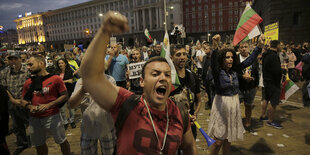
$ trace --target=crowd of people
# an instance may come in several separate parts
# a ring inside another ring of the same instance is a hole
[[[258,89],[262,87],[262,111],[260,121],[266,121],[266,125],[279,129],[284,127],[274,119],[276,108],[280,103],[282,82],[289,78],[295,82],[303,81],[302,93],[304,106],[310,106],[310,52],[308,48],[308,42],[295,46],[294,41],[287,44],[276,40],[264,45],[265,40],[263,34],[256,43],[242,42],[235,48],[229,43],[221,44],[221,35],[216,35],[212,38],[212,42],[203,41],[186,45],[170,44],[170,55],[180,83],[176,89],[172,89],[172,68],[166,59],[160,56],[163,45],[157,44],[150,47],[127,47],[114,43],[110,44],[109,40],[112,34],[124,32],[128,29],[126,18],[118,13],[109,12],[105,16],[102,26],[86,50],[75,48],[71,51],[61,52],[38,52],[34,51],[22,52],[14,50],[8,51],[6,55],[2,55],[0,68],[1,114],[0,118],[1,124],[0,154],[10,154],[6,142],[5,137],[13,132],[16,136],[16,149],[13,154],[18,154],[32,145],[36,147],[38,155],[49,154],[46,139],[48,132],[54,139],[55,143],[59,144],[63,154],[70,154],[71,150],[65,133],[68,127],[76,128],[75,112],[79,106],[82,112],[80,147],[82,155],[98,154],[97,145],[99,140],[102,154],[133,154],[137,152],[143,154],[197,154],[196,140],[197,136],[197,129],[193,123],[204,105],[206,109],[211,109],[210,120],[207,133],[217,141],[211,147],[211,154],[218,154],[222,146],[223,154],[229,154],[231,142],[243,139],[244,132],[254,132],[251,121],[255,95]],[[139,77],[132,77],[128,65],[143,63]],[[245,123],[242,122],[240,103],[245,103]],[[202,97],[202,92],[206,92],[208,100],[203,104]],[[12,126],[8,127],[9,115],[11,116]],[[29,126],[29,133],[25,131]],[[268,104],[270,105],[267,113]]]

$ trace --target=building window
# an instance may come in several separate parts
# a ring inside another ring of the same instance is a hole
[[[232,17],[229,17],[229,23],[232,23],[233,19]]]
[[[215,4],[212,4],[212,9],[216,8],[215,7]]]
[[[196,21],[194,20],[192,20],[192,26],[195,26],[196,25]]]
[[[294,12],[293,17],[293,25],[299,25],[301,20],[301,13],[299,12]]]
[[[222,8],[222,3],[219,3],[219,8]]]
[[[201,2],[201,0],[198,0],[199,5]]]
[[[233,11],[231,10],[229,10],[229,15],[232,15],[233,13]]]
[[[235,16],[236,15],[238,14],[238,10],[236,8],[234,11]]]
[[[222,10],[219,11],[219,16],[222,16],[223,14]]]
[[[198,8],[198,11],[201,11],[202,9],[202,7],[200,5]]]
[[[195,4],[195,0],[192,0],[192,4]]]
[[[219,26],[219,31],[222,31],[223,29],[222,25]]]
[[[220,24],[224,21],[223,20],[222,18],[219,18],[219,22]]]
[[[235,16],[235,23],[238,23],[238,18],[239,17]]]
[[[212,24],[215,24],[216,21],[215,18],[212,18]]]
[[[212,13],[212,17],[215,17],[216,14],[213,10]]]
[[[173,20],[173,14],[170,14],[170,19]]]
[[[192,17],[193,19],[196,18],[196,13],[192,13]]]
[[[186,8],[186,12],[189,12],[189,8]]]
[[[212,25],[212,31],[215,31],[215,25]]]
[[[208,5],[205,5],[204,8],[205,11],[209,10],[208,9]]]

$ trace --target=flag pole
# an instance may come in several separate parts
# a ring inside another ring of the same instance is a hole
[[[164,0],[164,14],[165,28],[165,32],[167,32],[167,17],[166,4],[166,0]]]

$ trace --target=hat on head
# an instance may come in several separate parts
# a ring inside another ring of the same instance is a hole
[[[8,57],[13,57],[20,58],[20,52],[18,51],[10,50],[6,51],[8,52]]]

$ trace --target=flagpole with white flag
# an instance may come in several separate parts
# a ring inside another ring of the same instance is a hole
[[[160,56],[165,58],[167,61],[171,69],[171,75],[172,85],[173,85],[171,89],[171,92],[176,89],[180,86],[180,82],[178,78],[177,72],[173,63],[170,56],[170,49],[169,36],[166,30],[162,46],[161,54]]]

